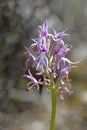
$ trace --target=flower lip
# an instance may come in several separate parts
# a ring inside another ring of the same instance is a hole
[[[38,84],[38,82],[33,76],[30,71],[29,69],[28,72],[29,74],[22,76],[25,77],[31,80],[32,83]]]
[[[29,58],[33,59],[34,62],[35,60],[36,59],[32,53],[32,50],[29,48],[25,47],[25,48],[27,51]]]
[[[40,52],[42,53],[40,54],[39,55],[36,59],[33,65],[34,66],[36,66],[36,70],[40,72],[39,74],[43,74],[44,73],[44,69],[46,69],[50,71],[50,69],[48,65],[48,59],[44,52]]]
[[[68,59],[69,58],[62,57],[60,61],[61,62],[63,63],[63,66],[68,65],[68,66],[76,64],[77,64],[82,60],[76,61],[78,62],[73,62]]]

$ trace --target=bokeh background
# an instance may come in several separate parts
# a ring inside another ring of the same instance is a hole
[[[41,94],[36,90],[29,92],[26,91],[26,81],[22,77],[24,71],[26,56],[24,53],[25,51],[25,46],[29,46],[32,42],[31,41],[32,38],[37,37],[37,27],[42,24],[45,19],[47,19],[49,24],[49,29],[51,33],[53,28],[58,32],[67,29],[67,33],[71,35],[67,41],[69,44],[73,45],[72,50],[69,55],[69,56],[72,61],[76,61],[81,59],[81,62],[78,64],[76,69],[71,72],[70,77],[72,80],[71,82],[74,93],[72,96],[66,96],[64,102],[62,102],[57,98],[57,110],[56,123],[55,130],[87,130],[87,0],[0,0],[0,130],[49,130],[49,124],[51,107],[50,94],[47,90],[43,89],[42,94]]]

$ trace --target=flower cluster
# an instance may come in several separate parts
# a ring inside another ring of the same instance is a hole
[[[72,92],[70,86],[69,73],[74,66],[74,64],[76,64],[79,62],[72,62],[67,58],[66,57],[67,53],[70,51],[72,46],[70,45],[65,44],[63,40],[63,37],[68,35],[70,34],[66,34],[65,30],[61,32],[57,33],[54,29],[53,32],[53,34],[50,34],[48,31],[48,24],[46,20],[41,27],[40,25],[38,28],[38,38],[34,39],[32,39],[33,43],[29,48],[26,48],[26,49],[28,56],[28,60],[26,61],[26,65],[27,71],[28,73],[23,76],[27,78],[28,78],[30,82],[28,83],[27,88],[30,89],[34,87],[32,86],[37,86],[38,89],[40,84],[46,86],[46,88],[50,89],[53,83],[56,90],[59,94],[60,97],[63,101],[63,97],[64,93],[66,93],[71,94]],[[43,76],[43,81],[40,80],[42,79],[37,80],[31,73],[30,69],[28,66],[29,63],[30,65],[32,61],[32,68],[35,68],[36,70],[36,75]]]

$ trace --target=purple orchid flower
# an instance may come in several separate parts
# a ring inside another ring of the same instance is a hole
[[[44,72],[44,68],[49,70],[50,72],[50,68],[48,66],[48,59],[43,51],[36,59],[35,63],[34,61],[34,67],[36,64],[36,70],[40,72],[40,73],[37,74],[43,74]]]
[[[71,65],[74,65],[80,62],[81,61],[76,62],[72,62],[68,59],[64,57],[62,57],[60,63],[61,61],[60,69],[60,73],[61,83],[64,84],[63,79],[64,79],[68,81],[69,81],[68,76],[69,73],[74,66]]]
[[[60,64],[61,60],[63,63],[65,61],[62,61],[62,60],[66,55],[69,50],[70,52],[71,46],[65,45],[67,44],[64,45],[56,44],[53,49],[53,62],[55,62],[57,67],[57,69],[59,69],[61,65]]]
[[[41,52],[45,52],[45,53],[49,52],[50,43],[50,39],[46,38],[41,39],[43,38],[38,38],[37,47],[39,55]]]
[[[68,52],[68,50],[69,52],[72,46],[64,45],[59,49],[59,50],[57,54],[58,59],[62,59],[60,58],[65,57]]]
[[[60,69],[60,77],[62,77],[62,78],[68,75],[70,70],[70,67],[68,66],[66,66]]]
[[[61,32],[57,33],[54,29],[53,32],[54,30],[54,35],[52,34],[48,34],[51,38],[52,36],[53,41],[58,42],[56,41],[61,41],[62,44],[64,45],[64,44],[63,40],[62,40],[64,36],[68,36],[70,34],[66,34],[65,31],[65,30]]]
[[[57,31],[53,30],[54,32],[55,39],[59,39],[59,40],[63,39],[64,35],[65,36],[70,34],[66,34],[65,31],[65,30],[61,32],[57,33],[55,32]]]
[[[48,33],[48,24],[46,20],[41,27],[40,25],[39,27],[39,31],[38,29],[39,35],[41,37],[47,37]]]
[[[48,36],[48,24],[46,20],[41,27],[40,25],[39,27],[39,31],[38,29],[39,35],[37,39],[32,39],[34,42],[34,44],[32,44],[32,47],[37,47],[38,53],[39,55],[42,51],[43,52],[47,53],[49,51],[50,43],[51,40]]]
[[[27,85],[27,89],[29,90],[33,88],[33,86],[37,86],[38,90],[39,88],[39,83],[33,76],[30,71],[29,69],[28,72],[29,74],[22,76],[29,79],[30,79],[30,81]]]
[[[46,20],[41,27],[40,25],[39,28],[39,37],[37,43],[37,48],[39,53],[43,52],[47,52],[46,53],[49,51],[50,43],[50,39],[48,37],[48,24]]]

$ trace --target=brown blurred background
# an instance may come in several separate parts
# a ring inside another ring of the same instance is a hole
[[[24,70],[25,65],[26,55],[24,55],[25,49],[23,47],[28,46],[32,43],[31,40],[32,38],[37,37],[37,27],[42,24],[45,19],[47,19],[49,24],[49,30],[51,33],[53,28],[58,32],[63,30],[67,28],[67,32],[71,35],[67,41],[65,41],[73,45],[72,50],[69,54],[69,58],[73,61],[76,61],[80,59],[82,61],[78,64],[76,69],[71,72],[70,77],[72,80],[71,85],[72,83],[72,89],[74,90],[74,94],[71,96],[66,96],[63,103],[58,100],[57,105],[56,129],[61,130],[87,130],[87,1],[85,0],[0,0],[0,130],[48,130],[49,128],[50,112],[51,108],[50,104],[50,94],[44,88],[40,96],[37,90],[30,92],[26,92],[26,81],[22,77]]]

